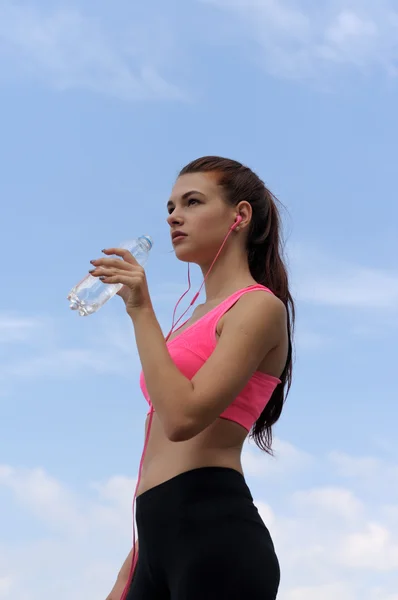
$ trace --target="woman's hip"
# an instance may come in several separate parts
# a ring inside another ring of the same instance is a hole
[[[182,473],[143,493],[136,498],[136,516],[140,546],[156,547],[158,551],[163,547],[170,549],[170,544],[176,545],[199,542],[203,538],[216,535],[230,531],[239,539],[246,536],[259,537],[273,546],[269,531],[261,518],[255,505],[249,488],[242,474],[231,468],[211,466],[198,468]]]
[[[280,579],[279,565],[270,534],[259,514],[243,475],[234,469],[223,467],[201,467],[180,474],[138,496],[136,506],[139,546],[137,572],[131,588],[131,597],[141,597],[137,590],[159,590],[158,596],[153,591],[152,597],[195,600],[199,598],[232,598],[275,599]]]

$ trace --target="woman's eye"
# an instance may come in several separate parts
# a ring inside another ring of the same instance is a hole
[[[190,204],[194,202],[194,203],[199,204],[200,202],[199,200],[194,198],[190,198],[187,203],[189,207]],[[173,212],[174,208],[175,207],[171,207],[168,209],[168,213],[169,215]]]

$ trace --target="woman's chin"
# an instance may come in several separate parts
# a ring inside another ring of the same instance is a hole
[[[175,250],[175,254],[176,258],[182,262],[188,262],[195,263],[195,259],[192,253],[182,251],[178,250]]]
[[[187,262],[196,263],[198,258],[196,254],[190,249],[186,247],[185,246],[184,248],[182,243],[181,245],[174,247],[174,252],[177,259],[183,262]]]

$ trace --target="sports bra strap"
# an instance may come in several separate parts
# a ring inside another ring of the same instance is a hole
[[[238,290],[222,302],[219,305],[214,312],[221,316],[226,312],[244,295],[249,292],[263,290],[269,293],[273,294],[273,292],[268,288],[260,284],[254,284],[254,285]]]
[[[254,284],[254,285],[241,289],[237,291],[223,301],[214,309],[209,313],[209,320],[211,323],[210,331],[209,332],[212,338],[215,332],[218,323],[221,318],[241,297],[247,293],[254,291],[258,291],[262,290],[272,294],[274,293],[268,288],[260,284]]]

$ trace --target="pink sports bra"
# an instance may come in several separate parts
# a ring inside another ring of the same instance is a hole
[[[252,291],[263,290],[271,294],[273,292],[260,284],[256,284],[237,291],[188,327],[180,334],[167,342],[169,353],[177,367],[190,380],[202,366],[215,349],[217,343],[216,330],[217,324],[220,319],[239,299],[244,294]],[[219,417],[236,422],[249,431],[262,412],[277,386],[282,381],[276,377],[256,371],[241,392]],[[140,387],[150,407],[148,413],[149,415],[152,407],[142,370],[140,376]],[[189,319],[179,327],[174,331],[181,329],[189,320]]]

